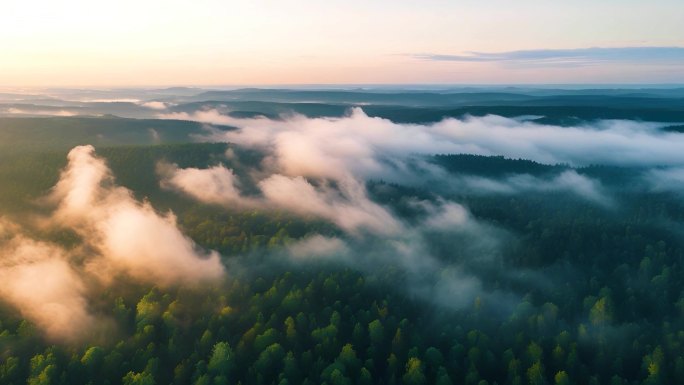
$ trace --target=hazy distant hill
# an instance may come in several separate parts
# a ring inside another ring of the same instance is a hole
[[[125,145],[130,144],[143,145],[173,143],[184,143],[192,141],[191,135],[203,133],[202,124],[195,122],[172,120],[162,120],[126,119],[108,116],[110,117],[54,117],[32,118],[0,118],[0,148],[3,152],[12,151],[37,150],[67,150],[76,145],[85,144],[92,144],[98,146]]]

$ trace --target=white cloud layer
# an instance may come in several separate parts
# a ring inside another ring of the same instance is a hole
[[[54,245],[30,239],[18,232],[18,228],[0,218],[0,291],[0,297],[18,309],[21,314],[44,330],[50,338],[76,339],[78,332],[93,326],[94,318],[88,311],[86,299],[86,287],[78,272],[69,262],[65,251]]]
[[[242,119],[223,115],[215,110],[198,111],[194,113],[176,113],[160,115],[164,118],[189,120],[234,126],[240,129],[231,131],[216,131],[206,140],[226,141],[252,147],[273,149],[274,155],[285,172],[292,175],[313,176],[338,176],[341,168],[372,176],[379,171],[387,171],[381,162],[395,158],[400,159],[412,154],[462,153],[484,155],[501,155],[511,158],[522,158],[548,164],[564,163],[575,166],[598,164],[631,166],[684,165],[684,135],[674,132],[661,132],[660,124],[618,120],[610,120],[570,127],[548,125],[491,115],[483,117],[470,117],[463,119],[447,118],[433,124],[400,124],[386,119],[368,116],[359,108],[354,108],[348,116],[337,118],[309,118],[297,115],[278,120],[264,118]]]
[[[17,308],[22,315],[35,323],[51,338],[73,340],[100,322],[88,310],[89,283],[106,286],[115,283],[116,279],[123,276],[142,282],[163,286],[182,284],[193,286],[202,282],[213,281],[224,277],[224,269],[216,252],[203,252],[178,229],[173,214],[160,215],[146,202],[137,202],[129,190],[116,185],[109,169],[103,159],[96,157],[92,146],[78,146],[69,152],[67,165],[47,200],[57,207],[49,219],[42,221],[44,226],[71,229],[79,235],[83,243],[68,250],[59,245],[33,239],[25,235],[19,226],[0,219],[0,297]]]
[[[516,194],[530,192],[569,192],[601,206],[610,207],[615,204],[600,182],[571,169],[546,176],[510,174],[498,179],[467,175],[454,175],[424,159],[423,155],[461,153],[531,159],[543,163],[563,163],[575,166],[594,164],[633,165],[684,164],[684,135],[660,132],[657,124],[622,121],[606,121],[574,127],[562,127],[494,116],[459,119],[448,118],[433,124],[398,124],[386,119],[369,117],[360,108],[353,108],[348,116],[337,118],[308,118],[300,115],[284,116],[278,120],[263,118],[240,119],[224,115],[215,110],[168,114],[164,118],[183,119],[237,127],[232,130],[210,130],[203,140],[234,143],[263,151],[266,155],[260,173],[251,175],[261,194],[247,197],[241,192],[239,180],[230,169],[221,165],[206,169],[173,169],[164,176],[164,186],[175,189],[200,201],[232,207],[262,207],[286,209],[304,216],[311,215],[328,220],[356,238],[353,247],[340,239],[314,235],[287,247],[295,261],[308,257],[333,258],[370,273],[387,262],[407,272],[406,288],[417,295],[445,306],[460,307],[470,304],[475,295],[483,295],[482,282],[468,271],[468,265],[482,265],[496,260],[501,253],[502,242],[508,235],[503,231],[478,221],[460,204],[444,200],[415,202],[414,206],[424,213],[424,219],[410,225],[398,218],[390,209],[372,201],[365,187],[365,181],[370,178],[402,183],[443,183],[453,191],[464,190],[485,194]],[[455,239],[453,261],[445,261],[432,254],[429,238],[436,233]]]
[[[517,174],[497,179],[475,176],[464,176],[453,178],[451,184],[457,188],[462,188],[476,194],[515,194],[529,192],[571,192],[589,201],[605,207],[611,207],[614,203],[600,182],[580,174],[573,170],[567,170],[550,178],[544,178],[526,174]]]
[[[78,146],[68,154],[68,163],[49,199],[59,203],[53,219],[56,224],[73,228],[82,235],[85,240],[101,253],[102,258],[95,260],[100,272],[103,268],[123,271],[139,279],[162,284],[170,284],[176,282],[193,282],[203,279],[215,279],[221,277],[223,270],[217,253],[213,252],[207,255],[198,251],[194,243],[177,229],[175,217],[171,213],[161,216],[147,203],[138,203],[129,190],[115,185],[113,178],[103,159],[96,157],[92,146]]]

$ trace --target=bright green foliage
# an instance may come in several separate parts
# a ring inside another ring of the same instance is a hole
[[[235,363],[234,354],[230,346],[227,342],[219,342],[214,345],[207,367],[209,372],[216,376],[230,377],[231,372],[235,369]]]
[[[544,370],[540,362],[538,361],[528,368],[527,373],[527,378],[530,385],[543,385],[545,382],[544,374]]]
[[[568,374],[564,371],[560,371],[555,374],[554,379],[554,384],[557,385],[570,385],[571,383]]]
[[[57,367],[55,357],[52,352],[36,355],[30,360],[30,375],[27,382],[28,385],[50,385],[56,381]]]
[[[604,297],[598,299],[591,309],[589,316],[590,321],[593,325],[600,326],[605,326],[610,322],[612,318],[612,314],[610,302],[608,298]]]
[[[423,372],[422,363],[420,359],[416,358],[410,358],[406,365],[406,370],[403,376],[403,380],[404,384],[409,385],[421,385],[426,384],[427,379]]]
[[[377,319],[369,323],[368,327],[368,331],[371,342],[375,344],[379,344],[383,341],[384,337],[384,328],[380,320]]]
[[[156,383],[154,379],[151,374],[145,372],[141,373],[128,372],[124,377],[122,381],[123,385],[155,385]]]

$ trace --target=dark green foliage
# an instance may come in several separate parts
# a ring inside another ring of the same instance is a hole
[[[473,174],[474,175],[492,177],[499,177],[511,174],[547,175],[554,174],[569,168],[566,166],[558,165],[552,166],[538,163],[530,160],[520,159],[508,159],[501,156],[485,156],[462,154],[457,155],[437,155],[432,158],[433,162],[438,165],[453,173]]]
[[[109,116],[101,117],[62,117],[40,118],[12,118],[4,117],[0,118],[0,149],[4,152],[8,151],[19,152],[55,151],[59,150],[65,151],[77,145],[90,144],[99,147],[118,145],[144,145],[178,143],[186,143],[192,140],[190,135],[197,135],[203,133],[202,124],[193,122],[175,120],[139,119],[126,119]]]
[[[665,224],[684,220],[684,204],[677,195],[626,188],[615,194],[621,210],[605,209],[566,193],[539,193],[519,195],[474,195],[458,192],[448,197],[463,203],[478,220],[500,227],[515,236],[505,244],[499,267],[473,263],[453,243],[435,236],[430,251],[443,261],[459,261],[467,272],[481,278],[486,292],[507,293],[496,302],[483,297],[460,309],[444,308],[413,296],[405,286],[406,274],[390,263],[377,266],[373,273],[364,273],[332,263],[291,264],[272,260],[259,270],[260,255],[313,233],[340,235],[331,224],[282,212],[254,210],[240,211],[200,205],[158,186],[156,163],[163,161],[186,167],[204,167],[227,161],[219,155],[227,150],[227,144],[98,147],[120,182],[160,210],[173,209],[183,230],[202,246],[219,250],[228,264],[238,255],[241,262],[252,262],[254,270],[241,274],[229,272],[227,281],[202,289],[144,287],[127,281],[98,295],[98,309],[117,330],[108,338],[69,345],[51,343],[9,306],[0,306],[0,384],[365,384],[684,384],[684,252],[680,233],[665,230]],[[64,165],[65,149],[22,154],[2,153],[0,201],[4,213],[35,209],[32,202],[57,181],[59,168]],[[523,173],[550,176],[567,168],[499,157],[443,156],[435,159],[452,172],[489,176]],[[373,198],[391,207],[409,224],[422,214],[406,202],[411,199],[434,199],[432,190],[374,182],[368,185]],[[595,166],[577,170],[616,186],[628,186],[635,171]],[[260,154],[244,151],[238,157],[242,164],[229,164],[239,177],[260,161]],[[40,234],[64,245],[74,243],[74,234]]]

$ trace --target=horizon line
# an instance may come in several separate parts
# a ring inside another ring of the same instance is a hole
[[[0,93],[12,90],[53,90],[64,89],[68,90],[81,89],[87,90],[98,89],[163,89],[182,88],[213,89],[240,89],[299,88],[350,88],[373,87],[377,88],[390,87],[457,87],[466,88],[483,87],[500,88],[505,87],[509,88],[520,87],[528,88],[537,87],[567,87],[576,88],[580,87],[607,88],[644,88],[648,87],[667,88],[677,88],[684,87],[684,82],[625,82],[585,83],[575,82],[577,83],[258,83],[214,84],[138,85],[56,85],[37,86],[0,85]]]

